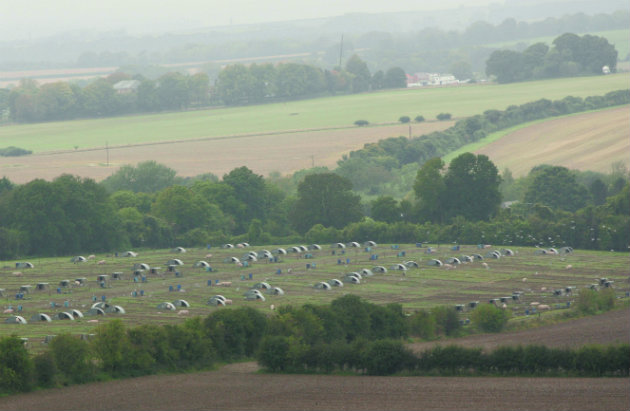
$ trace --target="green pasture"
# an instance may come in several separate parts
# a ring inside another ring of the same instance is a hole
[[[83,263],[73,264],[69,257],[33,259],[34,269],[15,269],[15,261],[3,262],[0,272],[0,288],[4,289],[0,302],[3,311],[11,308],[28,321],[27,325],[4,324],[10,313],[0,315],[0,336],[13,334],[31,339],[36,348],[45,336],[68,332],[75,334],[91,334],[104,322],[118,317],[131,327],[146,323],[161,324],[180,322],[191,316],[206,316],[215,311],[227,308],[210,306],[206,303],[212,295],[220,294],[233,301],[232,306],[252,306],[269,313],[281,305],[325,304],[342,295],[352,293],[378,304],[400,303],[406,311],[443,305],[467,304],[472,301],[488,303],[489,299],[510,296],[516,291],[523,292],[520,302],[510,301],[506,304],[518,316],[522,316],[533,301],[560,307],[575,301],[577,294],[555,297],[552,290],[569,286],[585,288],[603,276],[614,281],[617,295],[623,299],[628,289],[627,253],[598,252],[578,250],[569,255],[535,255],[532,247],[513,247],[515,256],[484,260],[487,266],[478,261],[460,265],[453,269],[428,266],[427,262],[432,258],[445,259],[475,253],[485,255],[488,250],[481,250],[474,246],[462,246],[459,251],[451,250],[452,245],[432,246],[437,249],[429,255],[426,247],[380,245],[368,252],[363,248],[346,249],[344,253],[325,245],[321,251],[312,251],[313,259],[307,259],[301,254],[286,254],[278,262],[258,261],[242,267],[223,261],[230,256],[241,259],[248,250],[261,251],[263,247],[240,249],[203,248],[191,249],[182,254],[166,250],[140,250],[136,258],[116,257],[112,255],[98,255]],[[102,301],[103,297],[109,304],[122,306],[126,311],[124,315],[88,316],[72,321],[55,319],[49,324],[29,320],[36,313],[45,313],[53,317],[60,312],[76,309],[85,314],[95,301]],[[266,301],[245,301],[243,293],[262,280],[285,291],[283,296],[265,294]],[[344,281],[345,274],[376,266],[382,265],[389,269],[388,273],[364,277],[359,285]],[[134,263],[145,263],[152,267],[162,267],[159,274],[146,273],[147,282],[133,282],[133,267]],[[187,316],[176,311],[158,310],[157,304],[183,299],[191,304]],[[22,300],[16,299],[16,294],[22,285],[35,285],[48,282],[49,290],[33,290]],[[313,284],[334,278],[342,280],[344,285],[327,291],[314,289]],[[122,280],[111,280],[104,289],[97,282],[97,275],[123,272]],[[172,258],[180,258],[185,264],[178,268],[180,277],[166,270],[166,262]],[[81,276],[87,279],[86,284],[57,290],[61,280],[68,279],[72,282]],[[395,264],[411,260],[420,265],[403,272],[390,269]],[[213,271],[192,267],[198,260],[206,260],[212,265]],[[232,283],[229,287],[216,286],[217,281]],[[374,253],[379,257],[375,260],[369,259]],[[278,246],[268,246],[270,251]]]
[[[501,85],[493,84],[481,84],[453,87],[408,89],[322,98],[264,105],[213,109],[194,111],[34,124],[12,125],[0,128],[0,147],[15,146],[38,152],[83,149],[178,140],[230,138],[248,134],[293,132],[301,130],[352,127],[355,120],[364,119],[374,125],[394,123],[403,115],[414,117],[421,114],[430,121],[440,113],[451,113],[454,119],[482,113],[489,109],[504,109],[511,105],[517,105],[543,98],[560,99],[570,95],[582,97],[605,94],[610,91],[629,88],[630,77],[625,73],[615,75],[558,79]]]
[[[618,51],[618,57],[620,60],[624,60],[630,52],[630,29],[620,29],[616,30],[612,30],[589,33],[579,33],[579,35],[589,34],[592,35],[606,38]],[[515,41],[507,41],[488,44],[485,46],[492,47],[498,47],[515,48],[520,43],[524,43],[529,45],[541,42],[550,45],[557,36],[542,36],[540,37],[532,38]]]

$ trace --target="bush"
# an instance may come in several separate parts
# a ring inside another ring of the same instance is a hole
[[[510,316],[510,312],[506,310],[497,307],[491,304],[485,304],[476,308],[471,315],[473,324],[481,330],[485,332],[500,332],[507,323]]]
[[[461,327],[455,308],[446,306],[442,306],[438,307],[435,307],[431,312],[435,319],[436,325],[436,329],[437,333],[449,336],[455,335]]]
[[[45,351],[34,358],[35,371],[36,375],[37,387],[48,388],[56,386],[58,371],[52,353],[49,351]]]
[[[420,310],[412,315],[408,320],[409,328],[409,332],[411,335],[420,337],[424,339],[429,340],[434,339],[436,334],[436,322],[434,317],[428,312],[424,310]]]
[[[14,335],[9,337],[2,337],[0,340],[0,393],[12,393],[29,391],[32,387],[34,372],[34,368],[33,363],[21,339]]]
[[[410,368],[414,360],[414,356],[409,350],[405,348],[401,341],[397,340],[377,340],[369,345],[365,353],[364,362],[368,374],[373,375],[390,375],[401,371],[406,368]]]
[[[577,306],[579,311],[585,314],[594,314],[600,311],[608,311],[614,307],[615,299],[614,291],[609,288],[599,291],[588,289],[584,289],[580,290],[577,302]]]
[[[11,146],[4,148],[0,149],[0,156],[10,157],[15,156],[20,156],[29,155],[33,153],[31,152],[33,151],[20,148],[18,147]]]
[[[409,123],[410,121],[410,117],[408,116],[402,116],[399,118],[399,122],[402,123]]]
[[[415,117],[414,121],[419,123],[420,122],[424,122],[425,120],[425,118],[421,115],[419,115]]]
[[[353,123],[357,126],[366,126],[370,123],[366,120],[358,120]]]
[[[290,346],[288,337],[278,336],[265,336],[261,341],[259,349],[256,356],[258,363],[263,367],[272,372],[279,372],[286,371],[289,364],[289,360],[288,355]]]
[[[451,118],[451,114],[449,113],[441,113],[437,115],[436,118],[441,121],[446,120],[450,120]]]
[[[93,380],[95,374],[95,370],[90,355],[89,346],[87,342],[69,334],[61,334],[56,337],[50,342],[49,346],[56,365],[61,374],[60,377],[64,385],[75,383],[84,383]]]

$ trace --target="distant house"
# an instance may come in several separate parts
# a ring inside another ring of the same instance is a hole
[[[123,80],[114,84],[113,87],[117,94],[121,94],[122,95],[127,94],[131,94],[136,92],[141,82],[137,80]]]
[[[416,73],[412,75],[407,74],[407,86],[410,87],[435,86],[455,84],[459,84],[461,82],[451,74],[428,73],[424,72]]]

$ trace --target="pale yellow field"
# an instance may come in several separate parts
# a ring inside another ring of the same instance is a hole
[[[485,154],[494,162],[499,170],[509,168],[515,178],[525,175],[536,165],[545,164],[564,166],[570,169],[589,170],[607,173],[611,171],[611,164],[620,161],[630,168],[630,106],[624,106],[619,108],[570,116],[547,121],[518,130],[476,151],[477,154]]]
[[[453,121],[444,121],[405,125],[401,124],[377,127],[353,127],[342,129],[262,134],[233,137],[221,137],[188,141],[178,141],[114,147],[109,148],[109,167],[107,163],[107,152],[104,148],[61,152],[47,152],[21,157],[0,157],[0,176],[5,176],[15,183],[25,183],[37,178],[51,180],[64,173],[92,178],[99,181],[109,176],[125,164],[135,165],[141,161],[154,160],[177,171],[179,176],[186,177],[210,172],[220,177],[235,168],[245,165],[256,173],[266,176],[275,170],[283,175],[314,166],[326,166],[332,169],[343,155],[366,144],[390,137],[409,136],[409,126],[415,136],[443,129],[453,126]]]

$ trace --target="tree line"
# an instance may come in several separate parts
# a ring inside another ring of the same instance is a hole
[[[543,100],[502,111],[490,110],[481,115],[458,121],[451,129],[415,139],[393,138],[380,141],[350,154],[334,172],[324,169],[303,170],[289,177],[271,176],[266,179],[246,167],[239,167],[219,178],[211,174],[182,179],[175,171],[153,161],[124,166],[101,183],[65,174],[50,182],[39,179],[18,186],[5,178],[0,179],[0,259],[11,259],[26,256],[50,256],[114,251],[127,248],[189,246],[245,241],[255,244],[352,241],[368,238],[385,243],[428,241],[432,242],[489,243],[524,245],[569,245],[580,248],[625,250],[630,242],[630,212],[627,169],[620,168],[615,174],[575,173],[563,167],[542,165],[534,168],[526,178],[513,179],[508,169],[501,174],[485,155],[461,154],[447,166],[436,157],[499,127],[585,107],[601,107],[626,102],[629,94],[625,91],[582,100],[570,97],[554,102]],[[409,195],[397,197],[382,194],[370,200],[361,196],[352,179],[363,172],[357,167],[352,175],[344,165],[351,161],[357,164],[389,165],[392,169],[403,162],[411,171]],[[506,209],[499,208],[503,200],[521,200]]]
[[[366,64],[355,55],[347,61],[345,68],[325,70],[310,64],[292,63],[272,64],[230,65],[221,70],[215,84],[210,84],[209,76],[202,72],[190,75],[173,72],[166,73],[153,80],[138,74],[132,75],[119,71],[81,87],[75,83],[61,81],[39,85],[34,79],[23,79],[14,89],[0,89],[0,109],[7,108],[11,120],[22,123],[69,120],[79,118],[107,117],[140,113],[166,111],[176,111],[222,104],[229,105],[258,104],[268,101],[309,98],[326,94],[355,93],[371,90],[406,87],[406,74],[400,67],[393,67],[385,72],[379,71],[371,75]],[[122,89],[116,87],[117,83],[127,80],[135,82]]]
[[[97,381],[170,372],[181,372],[211,369],[216,363],[255,358],[262,367],[271,372],[329,373],[339,371],[373,375],[388,375],[399,373],[443,375],[627,376],[630,369],[630,348],[629,344],[558,349],[535,345],[498,348],[490,352],[456,346],[438,347],[414,355],[402,342],[411,335],[431,340],[438,335],[457,335],[460,323],[453,307],[438,307],[405,315],[400,304],[376,305],[353,295],[345,295],[334,300],[328,305],[281,306],[272,316],[250,307],[217,310],[204,318],[196,317],[175,325],[147,324],[129,328],[117,319],[101,324],[91,339],[65,334],[55,336],[44,350],[35,354],[29,353],[22,340],[14,336],[0,338],[0,393],[5,394]],[[473,326],[478,327],[485,321],[493,322],[495,312],[504,311],[488,304],[473,318]]]
[[[554,39],[552,49],[544,43],[536,43],[521,52],[510,50],[497,50],[491,54],[486,63],[486,75],[495,76],[499,83],[507,83],[539,79],[563,77],[572,77],[582,75],[607,74],[616,71],[618,52],[605,38],[586,34],[581,37],[572,33],[566,33]]]

